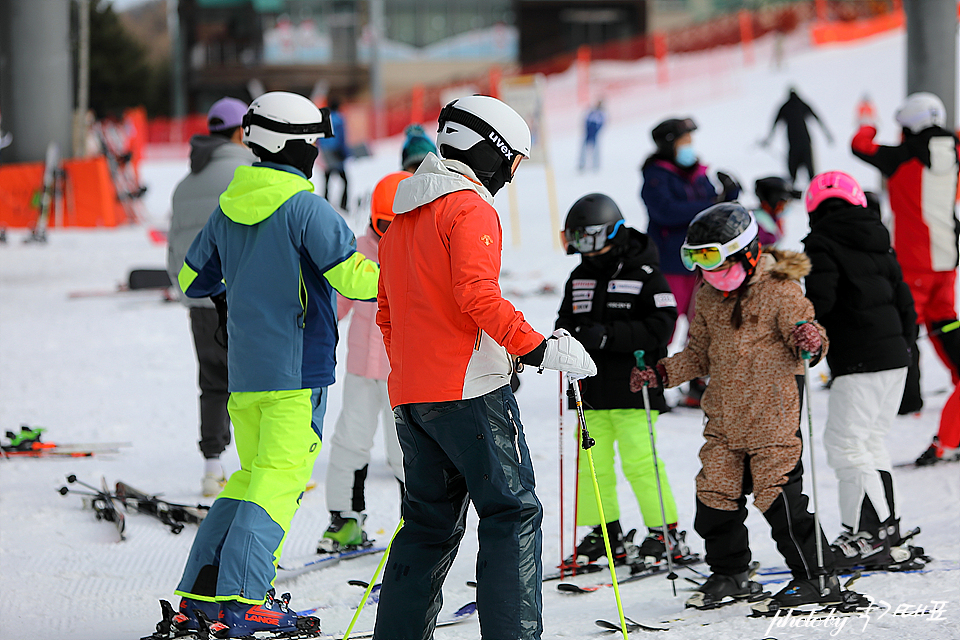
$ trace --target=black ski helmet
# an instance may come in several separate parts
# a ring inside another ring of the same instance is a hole
[[[572,205],[566,217],[563,232],[567,254],[588,253],[601,250],[618,232],[624,221],[622,214],[615,202],[608,196],[598,193],[591,193],[580,198]]]
[[[780,201],[788,201],[792,199],[799,199],[803,193],[796,189],[785,179],[777,176],[772,176],[756,180],[755,185],[755,193],[760,201],[768,204],[772,210]]]
[[[697,130],[697,127],[694,121],[690,117],[681,119],[673,118],[664,121],[655,126],[651,133],[654,142],[659,154],[671,157],[674,157],[674,143],[678,138],[687,133]]]
[[[752,274],[756,267],[760,251],[758,236],[758,226],[753,215],[737,202],[725,202],[711,206],[695,216],[688,228],[682,252],[688,247],[700,247],[713,244],[718,245],[731,252],[722,256],[722,261],[731,257],[740,258],[748,274]],[[733,247],[727,245],[739,238],[737,245]],[[693,270],[685,259],[684,263],[687,268]]]

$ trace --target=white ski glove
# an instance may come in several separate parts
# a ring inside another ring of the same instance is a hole
[[[546,341],[546,348],[543,359],[540,365],[540,369],[548,369],[561,371],[566,373],[575,379],[580,379],[595,376],[597,372],[597,368],[592,358],[582,345],[564,329],[557,329]]]

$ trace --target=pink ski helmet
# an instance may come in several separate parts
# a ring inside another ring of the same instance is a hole
[[[831,171],[816,175],[811,181],[807,189],[805,200],[806,209],[808,213],[815,211],[821,203],[828,199],[837,198],[854,205],[863,207],[867,207],[867,199],[861,187],[853,177],[841,171]]]

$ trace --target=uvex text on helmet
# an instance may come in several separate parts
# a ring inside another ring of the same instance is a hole
[[[463,162],[471,168],[484,185],[494,194],[505,182],[510,182],[519,161],[530,154],[531,138],[529,128],[520,115],[505,103],[492,97],[476,95],[460,98],[447,104],[440,113],[437,145],[443,157]]]
[[[252,102],[242,121],[244,143],[259,146],[269,153],[275,154],[282,150],[288,140],[302,140],[309,144],[314,144],[318,138],[332,137],[333,133],[328,110],[319,108],[305,97],[294,93],[278,91],[265,93]]]
[[[567,254],[590,253],[601,250],[617,233],[624,222],[621,212],[615,202],[608,196],[598,193],[591,193],[580,198],[571,207],[566,217],[563,233]]]

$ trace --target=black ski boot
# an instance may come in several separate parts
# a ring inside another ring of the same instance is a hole
[[[733,575],[726,575],[714,573],[688,598],[685,604],[686,608],[709,609],[721,607],[741,600],[754,601],[770,594],[764,591],[761,585],[750,579],[751,575],[750,570]]]
[[[648,529],[648,534],[642,542],[639,548],[640,559],[649,565],[657,564],[666,560],[666,544],[661,527],[652,527]],[[668,535],[670,539],[670,544],[673,551],[672,558],[674,562],[682,562],[690,553],[689,547],[685,542],[686,531],[678,531],[676,523],[668,525]]]
[[[887,566],[892,563],[890,544],[885,527],[881,526],[878,531],[868,531],[864,530],[854,533],[849,526],[844,525],[844,529],[835,541],[830,545],[835,557],[836,568],[840,570],[856,567],[863,567],[870,568]]]
[[[800,579],[794,578],[772,598],[779,609],[796,607],[809,604],[838,605],[842,603],[841,588],[837,577],[832,575],[823,577],[824,593],[820,592],[820,577]]]
[[[576,549],[576,558],[568,558],[566,564],[571,565],[575,563],[580,565],[594,562],[600,558],[607,556],[601,526],[598,525],[580,541]],[[620,523],[616,520],[606,525],[615,564],[623,564],[626,559],[626,549]]]

